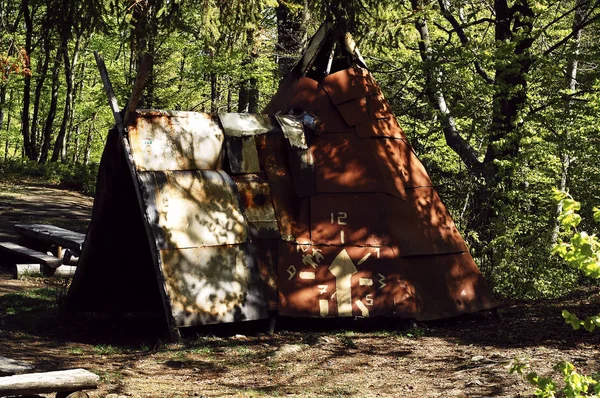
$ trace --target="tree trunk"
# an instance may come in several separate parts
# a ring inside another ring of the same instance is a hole
[[[574,93],[577,85],[578,61],[580,50],[582,31],[581,26],[586,12],[587,0],[576,0],[576,8],[572,26],[573,35],[573,39],[567,65],[566,79],[565,84],[570,93]],[[559,189],[563,191],[567,189],[568,172],[570,167],[571,157],[568,150],[565,147],[562,159],[562,168]],[[551,246],[557,243],[560,230],[560,223],[556,219],[551,236]],[[562,202],[557,203],[556,215],[557,219],[562,211]],[[568,103],[569,115],[571,112],[572,100]],[[568,126],[572,125],[572,120],[570,116]],[[567,132],[568,135],[568,127]]]
[[[426,81],[426,93],[431,106],[437,109],[441,115],[441,121],[442,127],[447,144],[458,154],[473,176],[482,174],[481,165],[477,152],[461,135],[457,128],[456,123],[446,102],[441,80],[442,74],[436,64],[437,61],[433,59],[427,20],[423,17],[420,17],[415,20],[415,26],[420,36],[419,47],[420,55],[424,65],[423,70]],[[414,10],[423,10],[423,0],[410,0]]]
[[[13,99],[13,90],[11,89],[9,96],[9,103],[10,105],[8,114],[7,118],[6,127],[5,149],[4,156],[4,161],[7,161],[8,157],[10,141],[10,130],[11,118],[11,114]],[[1,129],[1,123],[0,125],[0,131]]]
[[[30,143],[31,141],[32,156],[37,160],[39,156],[39,142],[38,138],[39,114],[40,103],[42,91],[44,87],[49,65],[49,61],[51,57],[51,52],[50,35],[49,32],[45,34],[44,41],[44,58],[43,63],[38,73],[38,79],[36,85],[34,97],[34,106],[32,120]]]
[[[23,147],[25,155],[29,160],[34,160],[32,148],[31,150],[29,117],[30,99],[31,77],[30,73],[24,76],[23,99],[23,105],[21,119],[21,132],[23,139]],[[27,68],[29,69],[31,65],[29,57],[31,56],[32,49],[33,27],[33,20],[29,8],[29,0],[23,0],[21,4],[25,22],[26,29],[25,34],[25,50],[27,54],[25,62]]]
[[[213,70],[210,74],[211,89],[210,100],[210,112],[215,115],[218,111],[218,106],[217,102],[218,98],[218,82],[217,75]]]
[[[88,132],[85,145],[83,163],[84,165],[88,165],[90,157],[92,143],[93,141],[93,127],[97,116],[97,112],[94,112],[90,121]]]
[[[60,51],[63,59],[65,79],[67,85],[67,89],[65,97],[65,105],[60,129],[56,139],[54,145],[51,161],[56,162],[60,159],[63,163],[66,159],[65,154],[65,138],[66,136],[73,104],[74,72],[78,57],[80,41],[79,35],[76,40],[72,63],[71,61],[68,49],[68,41],[63,39]]]
[[[307,0],[304,0],[304,7],[302,12],[292,12],[285,2],[279,1],[276,9],[278,41],[276,47],[280,84],[286,75],[293,67],[299,55],[307,40],[307,24],[309,16],[307,4]]]
[[[61,51],[57,48],[52,71],[52,87],[50,108],[46,120],[43,133],[43,141],[40,154],[39,163],[46,163],[48,159],[48,154],[51,142],[53,126],[56,113],[58,100],[59,82],[60,82],[59,78]]]

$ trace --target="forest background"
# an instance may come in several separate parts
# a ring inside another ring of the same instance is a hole
[[[562,206],[552,200],[553,187],[566,191],[582,203],[580,229],[595,233],[591,208],[600,202],[600,20],[600,0],[412,0],[408,1],[370,0],[288,0],[0,0],[0,177],[39,177],[93,194],[97,169],[108,130],[114,123],[92,53],[97,50],[104,58],[120,105],[125,106],[142,57],[148,53],[153,59],[140,107],[205,112],[259,112],[275,93],[281,80],[300,55],[307,39],[327,17],[343,22],[352,34],[406,133],[494,291],[502,297],[535,298],[562,295],[575,287],[592,283],[581,273],[568,269],[559,257],[551,255],[552,247],[561,239],[557,218]]]

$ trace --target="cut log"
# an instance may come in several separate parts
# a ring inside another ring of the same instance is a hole
[[[0,242],[0,250],[10,254],[15,257],[33,261],[39,263],[46,265],[50,267],[55,268],[62,264],[62,259],[28,248],[19,245],[11,242]]]
[[[67,370],[39,373],[34,373],[4,377],[0,377],[0,396],[36,394],[67,391],[71,392],[88,389],[96,389],[99,381],[99,376],[84,369]]]
[[[24,373],[33,370],[34,366],[30,363],[19,361],[9,358],[0,356],[0,376],[7,376],[11,375]]]
[[[77,268],[76,266],[70,266],[64,265],[57,268],[53,268],[38,264],[16,264],[16,279],[20,278],[24,276],[36,276],[49,277],[72,278]]]

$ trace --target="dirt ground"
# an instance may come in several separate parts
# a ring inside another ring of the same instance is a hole
[[[388,321],[372,322],[355,321],[329,323],[279,319],[276,333],[271,335],[262,332],[264,324],[247,324],[231,328],[210,328],[186,334],[182,342],[169,344],[164,338],[108,328],[93,333],[64,325],[60,320],[60,298],[67,289],[66,283],[43,279],[11,280],[6,272],[0,274],[0,355],[29,362],[39,371],[45,371],[83,367],[101,376],[100,389],[90,392],[90,396],[175,397],[186,396],[209,397],[277,397],[512,397],[531,396],[533,390],[516,375],[508,373],[514,357],[527,359],[531,370],[560,379],[553,365],[562,360],[570,361],[584,374],[600,373],[599,333],[572,330],[560,317],[562,309],[580,313],[598,312],[600,308],[599,289],[583,289],[566,298],[533,302],[511,301],[503,303],[503,318],[499,319],[488,312],[440,322],[421,324],[415,329],[408,329],[404,323]],[[0,183],[0,235],[3,240],[14,240],[13,224],[19,222],[47,222],[85,232],[91,212],[92,200],[79,194],[30,184]]]

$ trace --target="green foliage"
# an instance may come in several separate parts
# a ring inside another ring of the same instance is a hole
[[[567,398],[597,397],[600,392],[600,384],[592,377],[580,374],[572,364],[567,362],[561,362],[555,365],[554,369],[562,374],[564,384],[563,388],[559,390],[555,381],[550,377],[543,377],[534,372],[524,373],[529,366],[528,362],[519,358],[515,358],[510,369],[510,373],[515,373],[519,375],[535,387],[534,396],[541,398],[553,398],[559,396],[563,396]]]
[[[554,191],[554,199],[562,206],[562,210],[558,218],[561,228],[569,239],[567,242],[560,241],[553,247],[553,253],[561,258],[571,267],[582,272],[586,276],[597,279],[600,278],[600,241],[596,235],[590,235],[586,232],[576,230],[582,220],[581,216],[577,213],[581,208],[581,204],[573,199],[568,193],[557,190]],[[562,313],[563,318],[577,331],[582,325],[586,330],[591,331],[600,326],[600,315],[588,317],[582,320],[575,315],[565,310]],[[594,207],[594,219],[597,220],[598,216],[598,209]]]
[[[45,184],[58,187],[65,189],[75,190],[90,196],[94,195],[99,164],[93,163],[88,165],[78,164],[72,164],[52,163],[40,164],[35,162],[27,161],[8,160],[4,162],[0,162],[0,177],[4,180],[20,180],[30,178],[37,180],[43,180]]]

